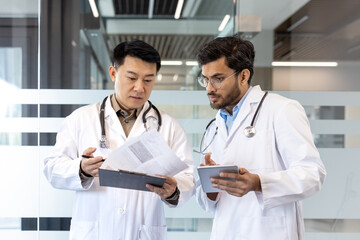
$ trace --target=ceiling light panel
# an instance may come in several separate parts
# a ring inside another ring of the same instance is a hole
[[[290,62],[282,61],[278,62],[274,61],[273,63],[272,61],[272,66],[279,67],[337,67],[339,63],[335,62]]]

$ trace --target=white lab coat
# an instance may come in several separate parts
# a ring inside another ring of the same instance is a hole
[[[249,92],[228,135],[225,123],[218,112],[216,120],[209,128],[205,137],[204,147],[210,142],[214,135],[216,126],[218,126],[218,133],[214,141],[209,147],[208,152],[212,152],[212,159],[219,164],[235,164],[239,167],[245,168],[250,172],[259,175],[263,192],[250,192],[242,197],[235,197],[225,192],[219,193],[216,201],[211,201],[202,190],[198,180],[196,194],[197,201],[202,208],[215,214],[211,236],[212,240],[219,240],[223,239],[232,240],[303,240],[304,227],[301,204],[301,200],[314,194],[320,190],[326,175],[326,171],[314,144],[307,117],[302,107],[299,103],[276,94],[269,93],[264,101],[255,123],[256,135],[248,139],[243,132],[244,128],[249,126],[259,103],[264,93],[259,86],[255,86]]]
[[[106,158],[110,151],[120,146],[127,140],[122,127],[115,112],[111,106],[110,97],[106,101],[105,114],[106,133],[110,143],[110,149],[102,149],[99,145],[101,130],[99,119],[100,103],[79,108],[66,118],[57,136],[56,144],[50,156],[44,160],[44,173],[51,185],[59,189],[76,190],[76,198],[73,209],[70,234],[70,239],[75,240],[116,240],[155,239],[159,240],[166,239],[166,220],[164,215],[163,202],[170,207],[176,207],[163,201],[154,193],[150,192],[104,187],[100,187],[98,176],[82,182],[79,175],[80,156],[87,147],[98,147],[93,156],[102,156]],[[188,168],[175,176],[180,192],[179,202],[177,206],[181,205],[193,195],[195,184],[194,180],[192,154],[189,148],[185,132],[175,119],[161,111],[162,121],[160,133],[177,156],[188,165]],[[143,112],[148,108],[148,103],[146,103],[133,126],[128,138],[138,136],[146,131],[142,121]],[[148,114],[156,117],[156,113],[152,109]]]

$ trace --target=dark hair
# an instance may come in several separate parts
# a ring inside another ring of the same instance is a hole
[[[125,57],[129,55],[130,56],[139,58],[144,61],[147,62],[152,63],[156,63],[156,68],[158,73],[161,67],[161,59],[159,54],[157,50],[150,45],[140,40],[132,40],[134,41],[127,42],[123,42],[119,44],[114,48],[113,53],[113,65],[117,68],[123,64],[124,62]]]
[[[255,52],[253,44],[249,41],[241,39],[240,37],[235,35],[236,36],[223,37],[219,37],[204,45],[198,52],[197,59],[200,65],[204,65],[210,62],[215,61],[224,56],[225,56],[227,66],[232,69],[236,71],[240,71],[247,68],[250,72],[250,76],[248,82],[250,84],[251,79],[254,73],[253,69],[254,65]]]

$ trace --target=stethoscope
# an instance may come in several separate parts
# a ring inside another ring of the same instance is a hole
[[[148,100],[149,105],[147,109],[144,112],[142,116],[142,120],[146,131],[156,128],[155,124],[156,126],[157,124],[157,130],[158,132],[161,126],[162,122],[162,120],[161,115],[158,109]],[[109,142],[107,136],[106,138],[105,125],[105,116],[104,116],[106,101],[108,97],[109,96],[105,97],[101,105],[100,110],[100,115],[101,133],[101,137],[99,142],[101,148],[109,148]],[[154,109],[157,115],[157,118],[153,116],[150,116],[146,117],[147,113],[148,114],[151,109]],[[149,119],[151,119],[152,126],[148,126],[150,123]],[[157,122],[156,123],[156,124],[153,123]]]
[[[268,93],[269,92],[265,92],[257,108],[253,117],[250,125],[244,128],[243,132],[246,137],[248,138],[252,138],[256,134],[255,123],[256,118],[264,100]],[[202,150],[203,142],[203,141],[209,127],[216,119],[212,119],[208,124],[202,137],[200,144],[200,151],[198,151],[194,149],[193,151],[198,153],[205,154],[207,149],[213,142],[218,132],[218,126],[216,126],[215,132],[211,140],[207,146],[203,149]]]

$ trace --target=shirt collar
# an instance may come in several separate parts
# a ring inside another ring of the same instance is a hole
[[[143,107],[143,106],[140,107],[136,109],[134,109],[128,114],[120,105],[116,99],[116,98],[115,94],[112,94],[110,98],[111,102],[111,104],[114,110],[117,114],[118,115],[122,116],[122,117],[126,118],[130,116],[135,115],[135,117],[138,117]]]
[[[220,109],[220,115],[226,122],[227,118],[228,117],[234,116],[236,117],[242,105],[250,91],[251,91],[252,87],[253,86],[250,86],[247,91],[241,99],[236,106],[235,105],[232,111],[232,115],[224,108]]]

